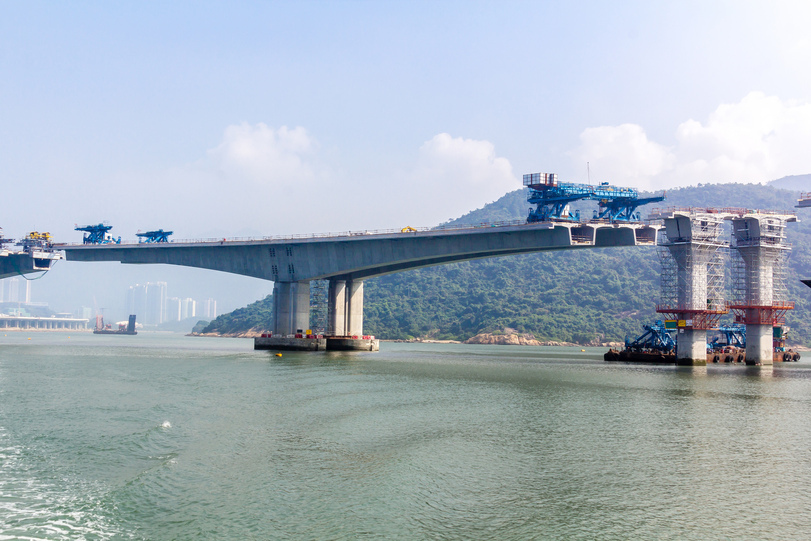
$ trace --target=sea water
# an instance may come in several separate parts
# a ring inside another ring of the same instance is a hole
[[[252,341],[143,333],[133,336],[45,333],[0,334],[0,539],[635,539],[802,539],[811,533],[811,361],[762,368],[716,365],[700,369],[603,363],[599,349],[382,343],[380,353],[306,353],[253,351]]]

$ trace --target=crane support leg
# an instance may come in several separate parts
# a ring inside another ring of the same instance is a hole
[[[677,365],[688,366],[704,366],[707,362],[707,343],[706,330],[686,328],[683,333],[678,333],[677,348]]]

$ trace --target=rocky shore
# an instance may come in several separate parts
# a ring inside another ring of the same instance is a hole
[[[570,347],[580,346],[601,347],[620,347],[624,345],[619,342],[603,342],[594,340],[586,344],[579,344],[570,342],[558,341],[540,341],[536,339],[534,335],[527,333],[519,333],[512,329],[505,329],[500,333],[480,333],[463,342],[469,344],[510,345],[535,346],[547,346]]]
[[[435,339],[431,338],[417,338],[406,340],[383,340],[390,342],[419,343],[446,344],[458,344],[462,343],[469,344],[500,345],[543,346],[570,347],[580,347],[584,346],[595,347],[610,347],[619,348],[625,344],[618,342],[603,342],[596,340],[586,344],[550,340],[544,341],[537,340],[534,335],[527,333],[519,333],[512,329],[504,329],[504,332],[488,333],[481,333],[464,341]],[[252,329],[236,333],[190,333],[186,336],[209,337],[255,338],[268,331],[259,329]]]
[[[253,338],[260,337],[262,333],[266,333],[268,331],[252,329],[236,333],[218,333],[214,332],[210,333],[197,333],[193,332],[186,335],[186,336],[205,337],[222,337],[245,338]]]

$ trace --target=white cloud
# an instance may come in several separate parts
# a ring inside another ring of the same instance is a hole
[[[486,204],[521,186],[514,174],[510,162],[505,158],[496,156],[494,145],[488,141],[453,137],[446,133],[439,133],[420,147],[418,158],[414,169],[404,175],[403,197],[413,201],[414,208],[420,209],[419,215],[423,226],[453,218]]]
[[[176,231],[176,238],[254,236],[396,228],[408,225],[431,226],[478,208],[521,186],[508,160],[497,155],[493,144],[487,141],[461,138],[441,133],[424,142],[415,152],[411,166],[400,171],[383,169],[356,174],[340,171],[323,160],[317,141],[302,127],[292,128],[243,123],[226,127],[220,141],[195,162],[150,174],[122,173],[111,185],[118,187],[139,187],[123,197],[118,189],[100,195],[95,207],[104,209],[124,238],[131,238],[138,229],[161,228]],[[91,212],[78,220],[94,220]]]
[[[244,124],[227,126],[221,143],[207,153],[215,166],[229,178],[246,180],[269,187],[290,187],[309,184],[314,178],[313,168],[306,160],[318,145],[303,127],[290,128],[283,126],[276,130],[262,123],[254,125]]]
[[[328,164],[322,165],[318,142],[302,127],[292,128],[243,123],[226,127],[220,142],[199,161],[159,173],[147,180],[128,178],[119,179],[120,186],[138,184],[143,188],[120,204],[140,207],[138,227],[156,226],[177,230],[180,237],[203,236],[268,235],[372,229],[400,228],[406,225],[423,226],[434,225],[482,206],[521,186],[506,158],[497,156],[494,145],[488,141],[468,139],[441,133],[424,142],[417,151],[412,166],[403,171],[373,171],[358,175],[338,172]],[[178,201],[182,201],[183,210],[178,214]],[[180,214],[183,223],[175,225]],[[131,229],[134,224],[122,224]]]
[[[592,182],[610,182],[617,185],[643,186],[653,177],[673,166],[673,157],[669,149],[648,139],[642,127],[632,124],[625,124],[618,126],[609,126],[590,128],[581,133],[581,146],[573,153],[579,164],[588,162],[593,173]]]
[[[811,103],[786,101],[754,91],[737,103],[720,105],[703,123],[692,118],[682,123],[675,129],[675,144],[669,147],[649,140],[642,127],[635,125],[610,126],[585,129],[581,136],[581,144],[572,154],[578,165],[590,161],[592,170],[613,183],[651,189],[700,183],[725,182],[764,182],[787,175],[811,172],[811,162],[806,151],[811,145]]]
[[[330,172],[318,163],[318,142],[302,127],[270,127],[262,123],[254,124],[243,123],[226,127],[218,144],[204,153],[200,160],[148,175],[127,173],[114,184],[118,186],[136,186],[140,188],[122,198],[119,194],[105,195],[104,207],[118,217],[116,230],[135,232],[138,228],[161,227],[175,231],[178,238],[221,236],[258,236],[307,232],[326,228],[324,206],[332,179]],[[137,216],[131,211],[133,207],[138,209]]]

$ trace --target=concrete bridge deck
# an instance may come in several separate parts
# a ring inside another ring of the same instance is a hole
[[[0,249],[0,279],[10,277],[14,277],[37,272],[47,271],[55,261],[62,258],[60,254],[50,251],[35,251],[31,252],[15,251]]]
[[[309,327],[309,281],[329,279],[329,333],[338,336],[362,336],[363,279],[417,268],[469,260],[551,250],[648,245],[655,246],[657,227],[641,224],[543,222],[539,223],[516,223],[401,231],[365,232],[241,240],[174,241],[167,243],[133,243],[90,245],[59,245],[69,261],[117,261],[130,264],[167,264],[196,267],[244,275],[274,281],[275,335],[288,335]]]

